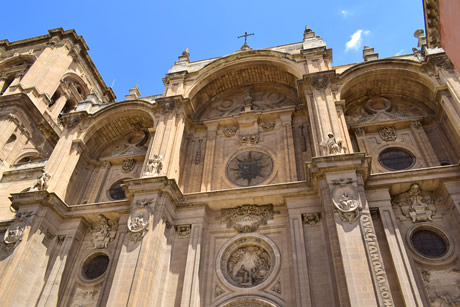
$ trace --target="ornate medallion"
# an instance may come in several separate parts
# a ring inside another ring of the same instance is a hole
[[[232,287],[241,288],[253,288],[271,281],[275,274],[273,273],[279,269],[280,257],[278,252],[273,242],[269,242],[260,236],[243,236],[231,241],[224,247],[220,253],[220,260],[218,270],[218,275],[227,283]]]
[[[254,186],[259,184],[266,180],[273,171],[273,161],[270,156],[264,153],[256,151],[249,151],[240,154],[231,160],[230,161],[227,166],[227,178],[233,183],[239,186]]]

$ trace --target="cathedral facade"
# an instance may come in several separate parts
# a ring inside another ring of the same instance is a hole
[[[14,42],[0,41],[0,291],[2,306],[207,306],[214,307],[247,306],[460,306],[460,76],[441,48],[428,48],[423,31],[416,32],[420,48],[407,55],[380,59],[373,49],[365,46],[361,63],[332,67],[332,50],[307,26],[301,42],[253,51],[247,44],[228,56],[192,62],[186,49],[164,77],[165,91],[161,95],[141,96],[138,87],[131,89],[125,100],[117,101],[89,57],[84,39],[72,30],[53,29],[47,35]]]

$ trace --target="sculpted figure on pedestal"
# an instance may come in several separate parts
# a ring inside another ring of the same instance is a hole
[[[43,191],[47,189],[48,187],[48,180],[49,180],[51,176],[48,174],[44,172],[43,172],[41,176],[39,177],[31,188],[29,188],[29,192],[36,191]]]
[[[328,137],[329,138],[325,141],[321,143],[321,147],[324,149],[325,155],[334,155],[341,154],[345,153],[345,149],[342,145],[342,141],[340,140],[337,141],[333,134],[329,132]]]
[[[152,159],[149,160],[145,173],[146,176],[159,176],[160,172],[162,169],[162,156],[158,154],[154,154]]]

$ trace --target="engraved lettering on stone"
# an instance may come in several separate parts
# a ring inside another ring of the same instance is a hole
[[[363,214],[360,219],[366,248],[367,250],[368,256],[372,266],[372,276],[376,285],[378,292],[378,296],[380,303],[384,306],[394,306],[392,297],[382,258],[380,253],[379,246],[371,218],[368,214]]]
[[[122,171],[126,173],[131,172],[134,168],[136,164],[136,160],[134,159],[124,159],[122,163]]]
[[[313,225],[317,224],[320,220],[320,213],[318,212],[314,213],[306,213],[302,214],[302,219],[304,223],[309,225]]]
[[[260,225],[266,225],[268,220],[273,220],[275,212],[272,204],[258,206],[256,205],[247,205],[239,206],[235,208],[223,209],[221,210],[221,214],[222,222],[227,224],[227,227],[233,227],[237,232],[243,233],[256,232]]]
[[[422,191],[418,184],[412,184],[410,188],[407,192],[400,194],[393,198],[392,204],[399,206],[404,216],[408,217],[414,222],[432,221],[432,217],[436,214],[436,205],[434,205],[440,201],[440,199],[434,197],[432,193],[426,191]]]
[[[48,180],[49,180],[51,176],[45,172],[44,171],[36,181],[32,187],[28,190],[29,192],[36,191],[43,191],[47,189],[48,187]]]
[[[225,137],[231,137],[235,135],[238,129],[236,128],[238,127],[232,127],[228,128],[224,128],[223,130],[223,133]]]
[[[323,155],[333,155],[344,154],[346,149],[347,148],[343,147],[342,142],[341,140],[336,140],[336,139],[332,133],[328,133],[328,139],[320,144],[323,150]]]
[[[98,214],[98,221],[91,226],[90,231],[91,235],[91,239],[95,249],[100,249],[107,248],[108,244],[114,240],[117,232],[118,226],[117,221],[110,220],[102,214]]]
[[[152,159],[149,159],[149,161],[146,168],[145,175],[146,176],[159,176],[163,166],[163,160],[162,156],[158,154],[154,154]]]
[[[240,136],[239,139],[241,145],[254,145],[258,143],[259,141],[259,135],[257,134],[254,134],[250,135]]]
[[[176,233],[178,237],[185,238],[190,236],[191,230],[191,226],[190,224],[187,224],[183,225],[177,225],[176,228]]]
[[[382,140],[387,141],[395,141],[396,139],[397,138],[395,129],[393,127],[387,126],[389,127],[385,127],[379,130],[379,134]]]
[[[266,131],[270,131],[274,129],[276,125],[276,122],[274,121],[270,121],[272,122],[264,122],[261,124],[262,128]]]

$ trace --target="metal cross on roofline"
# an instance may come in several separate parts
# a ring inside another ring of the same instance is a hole
[[[244,45],[247,45],[247,37],[250,36],[254,35],[254,33],[247,34],[249,33],[245,32],[245,34],[237,37],[238,38],[240,38],[244,37],[245,39]]]

